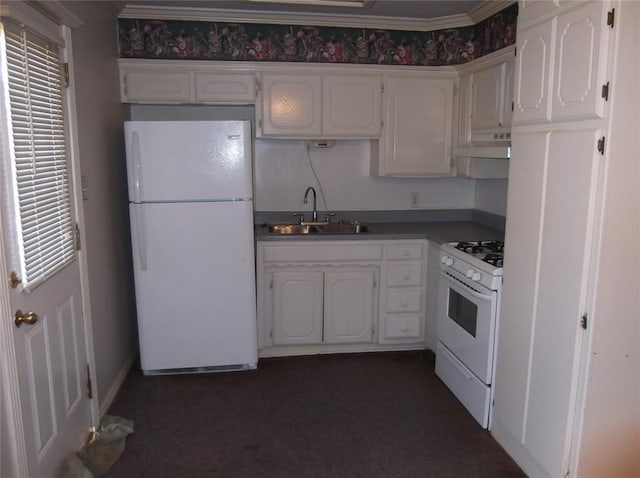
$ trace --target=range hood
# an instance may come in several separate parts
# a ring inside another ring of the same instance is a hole
[[[456,157],[473,158],[482,158],[505,159],[509,159],[511,154],[511,132],[497,132],[495,133],[489,133],[475,134],[471,135],[471,141],[463,145],[457,147],[455,153]]]

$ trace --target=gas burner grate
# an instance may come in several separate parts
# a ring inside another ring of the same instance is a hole
[[[487,253],[482,260],[496,267],[503,267],[503,257],[502,253]]]
[[[473,254],[478,253],[493,253],[495,254],[502,253],[504,249],[504,241],[476,241],[472,242],[468,241],[461,241],[456,244],[455,248],[464,252]]]

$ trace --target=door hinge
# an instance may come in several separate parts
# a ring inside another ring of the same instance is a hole
[[[81,250],[81,236],[79,226],[77,222],[75,225],[74,233],[74,237],[75,247],[77,251]]]
[[[269,283],[269,289],[273,289],[273,282],[272,279]]]
[[[600,155],[604,155],[605,145],[605,138],[604,136],[598,140],[597,145],[597,150],[602,154]]]
[[[612,28],[614,28],[615,12],[615,8],[611,9],[607,14],[607,25],[611,27]]]
[[[89,364],[86,365],[87,375],[87,380],[86,384],[87,388],[87,395],[89,399],[92,399],[93,397],[92,382],[90,369]]]
[[[8,279],[9,285],[12,289],[16,289],[22,282],[21,278],[18,275],[16,271],[11,271],[11,272]]]
[[[605,83],[607,84],[602,85],[601,96],[606,100],[604,101],[608,101],[609,95],[609,90],[610,82]]]
[[[587,329],[588,321],[588,317],[586,313],[581,317],[580,322],[580,324],[581,328],[585,330]]]
[[[69,87],[70,83],[69,64],[67,63],[63,63],[62,66],[62,80],[65,87]]]
[[[514,57],[517,57],[517,47],[515,47],[514,50]]]
[[[512,100],[511,105],[511,110],[513,113],[514,109],[514,103]]]

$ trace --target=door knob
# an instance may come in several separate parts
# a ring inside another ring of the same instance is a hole
[[[38,316],[36,313],[32,312],[23,313],[19,308],[15,313],[15,324],[18,328],[24,323],[28,325],[34,325],[38,320]]]

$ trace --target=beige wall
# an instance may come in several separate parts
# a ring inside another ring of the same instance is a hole
[[[116,9],[111,2],[70,2],[62,3],[85,23],[74,29],[72,39],[74,70],[74,84],[76,92],[80,164],[82,175],[88,179],[88,197],[84,202],[84,213],[86,229],[83,245],[86,249],[89,274],[90,299],[99,405],[103,411],[105,400],[110,400],[121,374],[132,355],[136,341],[135,307],[130,258],[123,124],[127,110],[120,102],[117,58]]]

